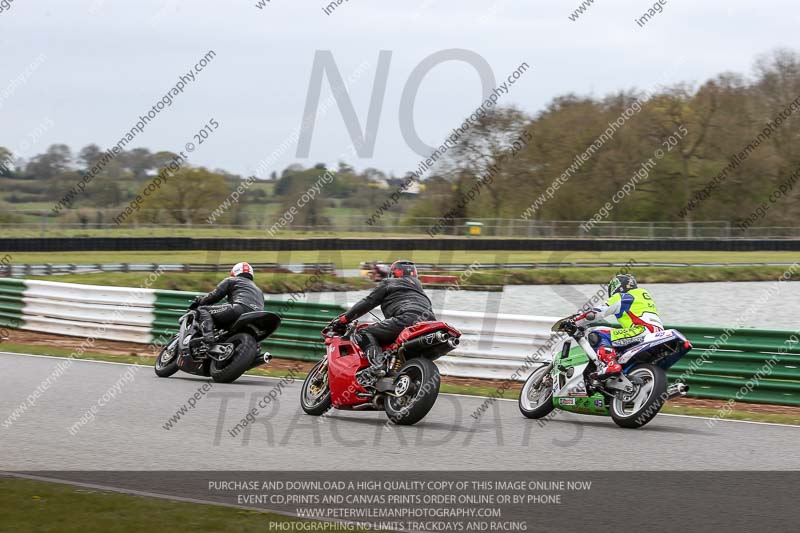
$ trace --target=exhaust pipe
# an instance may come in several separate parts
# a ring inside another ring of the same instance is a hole
[[[258,354],[250,366],[250,370],[257,367],[269,363],[273,357],[270,353],[265,351],[262,355],[258,356]]]
[[[670,400],[676,397],[685,396],[689,389],[689,386],[683,383],[675,383],[667,388],[667,400]]]
[[[450,337],[447,342],[451,348],[456,348],[460,343],[460,339],[455,337]]]

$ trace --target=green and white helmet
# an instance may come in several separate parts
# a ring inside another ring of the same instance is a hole
[[[620,274],[612,278],[608,286],[608,297],[610,297],[618,292],[627,292],[638,287],[638,285],[634,276],[626,274]]]

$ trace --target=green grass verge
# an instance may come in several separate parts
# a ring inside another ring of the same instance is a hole
[[[0,531],[19,532],[34,531],[38,532],[79,533],[94,531],[129,533],[145,531],[189,532],[208,531],[231,532],[261,532],[270,530],[269,522],[295,523],[304,521],[272,513],[169,500],[32,480],[13,478],[0,478]]]
[[[553,252],[547,251],[509,252],[485,250],[473,251],[449,251],[425,250],[397,252],[387,246],[386,250],[310,251],[279,252],[259,251],[244,252],[238,251],[176,251],[167,253],[159,251],[85,252],[13,252],[11,261],[16,264],[35,263],[151,263],[155,262],[219,264],[234,264],[238,261],[291,263],[304,262],[333,262],[340,268],[357,268],[360,261],[375,260],[391,261],[400,257],[423,263],[460,264],[471,264],[474,260],[481,263],[546,262],[627,262],[630,258],[640,262],[721,263],[752,262],[797,262],[797,252],[723,252],[643,251],[621,252]],[[0,250],[0,258],[5,254]]]
[[[794,425],[800,425],[800,415],[734,411],[726,413],[726,419],[766,422]],[[70,349],[7,343],[1,343],[0,351],[60,357],[68,357],[73,353]],[[459,394],[484,397],[497,397],[497,386],[456,385],[449,383],[441,383],[440,392],[451,394]],[[152,357],[122,356],[86,352],[79,359],[138,364],[152,366],[154,362]],[[665,413],[704,417],[714,417],[718,415],[718,410],[708,408],[692,407],[673,404],[667,404],[661,411]],[[280,378],[288,376],[289,371],[281,369],[272,369],[268,367],[250,370],[245,374]],[[517,391],[507,391],[504,398],[517,398]]]

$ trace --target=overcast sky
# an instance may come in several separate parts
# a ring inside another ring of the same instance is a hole
[[[633,0],[598,0],[574,22],[567,18],[581,1],[347,0],[328,16],[321,10],[328,2],[317,0],[270,0],[262,10],[254,5],[260,0],[15,0],[0,13],[0,144],[27,158],[54,143],[67,143],[74,151],[91,142],[109,148],[211,49],[217,56],[132,143],[153,150],[180,151],[212,117],[220,128],[190,155],[190,163],[247,175],[289,138],[301,122],[316,50],[331,50],[344,79],[361,68],[363,72],[348,90],[363,129],[381,50],[391,50],[392,56],[373,156],[345,155],[351,142],[341,114],[335,105],[316,123],[308,158],[298,158],[293,143],[271,167],[278,171],[292,163],[334,163],[342,158],[357,168],[376,167],[399,175],[416,167],[420,157],[404,141],[399,127],[400,96],[413,69],[430,54],[453,48],[472,50],[487,61],[499,83],[524,61],[531,67],[500,101],[536,113],[554,97],[569,92],[599,96],[621,89],[645,89],[677,81],[702,81],[724,70],[750,74],[755,57],[778,47],[800,49],[795,0],[754,1],[750,0],[669,0],[660,13],[641,28],[634,21],[653,3]],[[421,139],[436,145],[482,101],[480,79],[474,67],[454,60],[437,66],[424,78],[415,102],[414,123]],[[330,93],[327,80],[323,84],[322,102]],[[34,144],[31,131],[46,130]]]

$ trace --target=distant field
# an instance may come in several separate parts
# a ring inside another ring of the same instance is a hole
[[[469,264],[475,261],[483,263],[541,262],[626,262],[631,259],[640,262],[721,263],[759,262],[794,262],[800,260],[798,252],[687,252],[665,251],[599,252],[549,252],[545,251],[517,252],[487,251],[417,251],[409,252],[362,250],[341,251],[247,252],[225,251],[178,251],[166,253],[157,251],[93,252],[16,252],[11,254],[13,263],[113,263],[117,262],[140,263],[177,263],[230,264],[241,261],[290,263],[311,262],[333,262],[340,268],[356,269],[360,261],[379,260],[388,261],[399,258],[404,258],[419,262],[447,264]],[[0,258],[6,253],[0,250]]]

